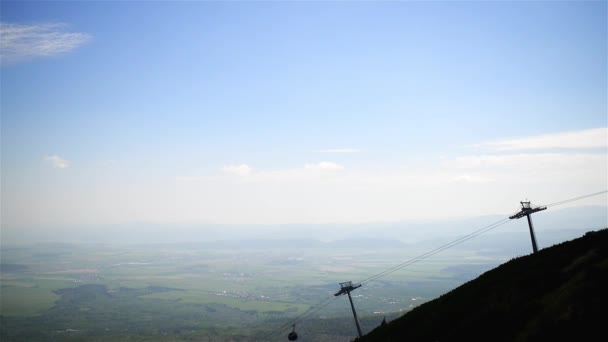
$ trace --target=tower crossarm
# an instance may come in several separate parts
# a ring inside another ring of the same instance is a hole
[[[349,281],[349,282],[340,283],[341,287],[340,291],[338,291],[335,295],[335,296],[339,296],[345,294],[354,290],[362,286],[360,285],[362,284],[357,284],[353,285],[352,282]]]
[[[547,209],[547,207],[526,208],[525,208],[525,207],[517,213],[509,217],[509,219],[518,219],[526,216],[530,214],[538,212]]]
[[[522,211],[521,211],[517,213],[516,214],[509,217],[509,219],[518,219],[523,217],[527,215]]]
[[[522,201],[520,203],[522,207],[520,211],[513,215],[508,218],[511,219],[519,219],[523,217],[527,218],[530,234],[531,241],[532,243],[533,253],[536,253],[538,251],[538,247],[533,227],[531,216],[533,213],[547,209],[547,207],[532,207],[530,201]]]

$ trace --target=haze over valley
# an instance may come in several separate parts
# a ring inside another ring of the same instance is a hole
[[[534,241],[541,250],[608,226],[608,10],[606,1],[512,2],[499,1],[267,2],[199,1],[177,2],[45,2],[1,1],[0,10],[0,341],[278,341],[297,331],[300,341],[348,341],[429,302],[512,259],[531,254]],[[603,271],[601,262],[593,261],[581,277]],[[352,317],[356,310],[362,333]]]

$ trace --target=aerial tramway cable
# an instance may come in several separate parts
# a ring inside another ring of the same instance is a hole
[[[427,258],[444,250],[457,245],[477,236],[485,233],[505,224],[511,220],[509,218],[505,218],[487,226],[477,230],[451,242],[437,248],[386,270],[375,275],[369,277],[361,281],[360,285],[385,276],[407,266]],[[546,207],[551,207],[560,205],[599,195],[606,193],[608,193],[608,190],[601,191],[576,197],[569,199],[547,204]]]
[[[599,195],[606,193],[608,193],[608,190],[604,190],[599,192],[598,192],[580,196],[566,200],[560,201],[545,205],[547,207],[551,207],[560,205],[568,203],[587,198]]]
[[[499,227],[511,221],[509,218],[505,218],[479,229],[441,246],[430,251],[408,260],[381,272],[366,278],[359,282],[359,284],[364,284],[388,275],[408,266],[416,263],[443,251],[467,241],[479,235],[486,233]],[[319,303],[312,306],[302,314],[282,325],[278,328],[265,335],[264,340],[279,333],[284,331],[289,327],[293,328],[292,333],[295,333],[295,324],[299,323],[309,318],[316,313],[320,311],[335,301],[338,297],[331,296],[325,299]],[[601,191],[576,197],[569,199],[547,204],[546,207],[552,207],[607,193],[608,190]],[[290,333],[288,336],[294,336]]]
[[[312,306],[307,310],[303,313],[296,317],[288,321],[279,327],[264,335],[263,340],[264,341],[268,340],[269,337],[276,335],[283,332],[290,327],[295,326],[295,324],[299,323],[307,319],[313,315],[317,312],[320,311],[338,299],[332,296],[326,298],[322,301]]]
[[[484,227],[462,237],[440,247],[416,257],[389,269],[367,278],[359,283],[362,284],[385,276],[407,266],[427,258],[444,250],[466,241],[478,235],[482,234],[499,226],[511,221],[507,218],[496,222],[490,225]],[[285,323],[265,336],[269,337],[286,330],[288,328],[309,318],[316,313],[320,311],[337,299],[339,297],[329,297],[319,303],[313,306],[299,316]]]
[[[462,237],[432,250],[414,258],[408,260],[398,265],[392,267],[384,271],[380,272],[365,279],[359,283],[362,284],[381,278],[387,275],[395,272],[403,268],[423,260],[440,252],[462,243],[467,241],[479,235],[483,234],[507,223],[511,220],[506,218],[484,227]]]

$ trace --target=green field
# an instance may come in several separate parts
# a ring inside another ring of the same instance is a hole
[[[32,316],[41,314],[46,310],[50,308],[59,297],[52,292],[47,288],[34,287],[26,283],[9,283],[5,284],[3,282],[1,291],[0,306],[0,310],[4,316]]]
[[[180,340],[188,338],[218,340],[261,334],[276,322],[300,315],[322,300],[333,296],[342,281],[364,279],[370,275],[394,266],[394,260],[406,260],[423,251],[392,249],[363,253],[358,249],[303,248],[299,249],[219,249],[174,245],[123,246],[76,245],[44,245],[3,249],[0,295],[1,332],[3,341],[64,339],[68,335],[76,337],[123,339],[137,336],[144,339],[162,335]],[[452,259],[471,260],[470,266],[492,267],[476,259],[474,253],[456,250],[446,258],[429,259],[367,284],[353,294],[360,317],[369,317],[369,322],[377,322],[378,316],[403,313],[467,280],[444,271]],[[337,300],[309,319],[326,319],[349,317],[350,311],[347,300]],[[343,332],[345,336],[351,336],[351,325],[345,324]]]

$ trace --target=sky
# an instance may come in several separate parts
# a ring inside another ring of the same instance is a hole
[[[607,1],[341,2],[126,2],[14,2],[0,2],[1,35],[1,221],[3,228],[25,225],[41,226],[139,223],[186,224],[297,224],[425,221],[513,213],[522,199],[544,204],[608,189]],[[608,205],[605,194],[569,205]]]

